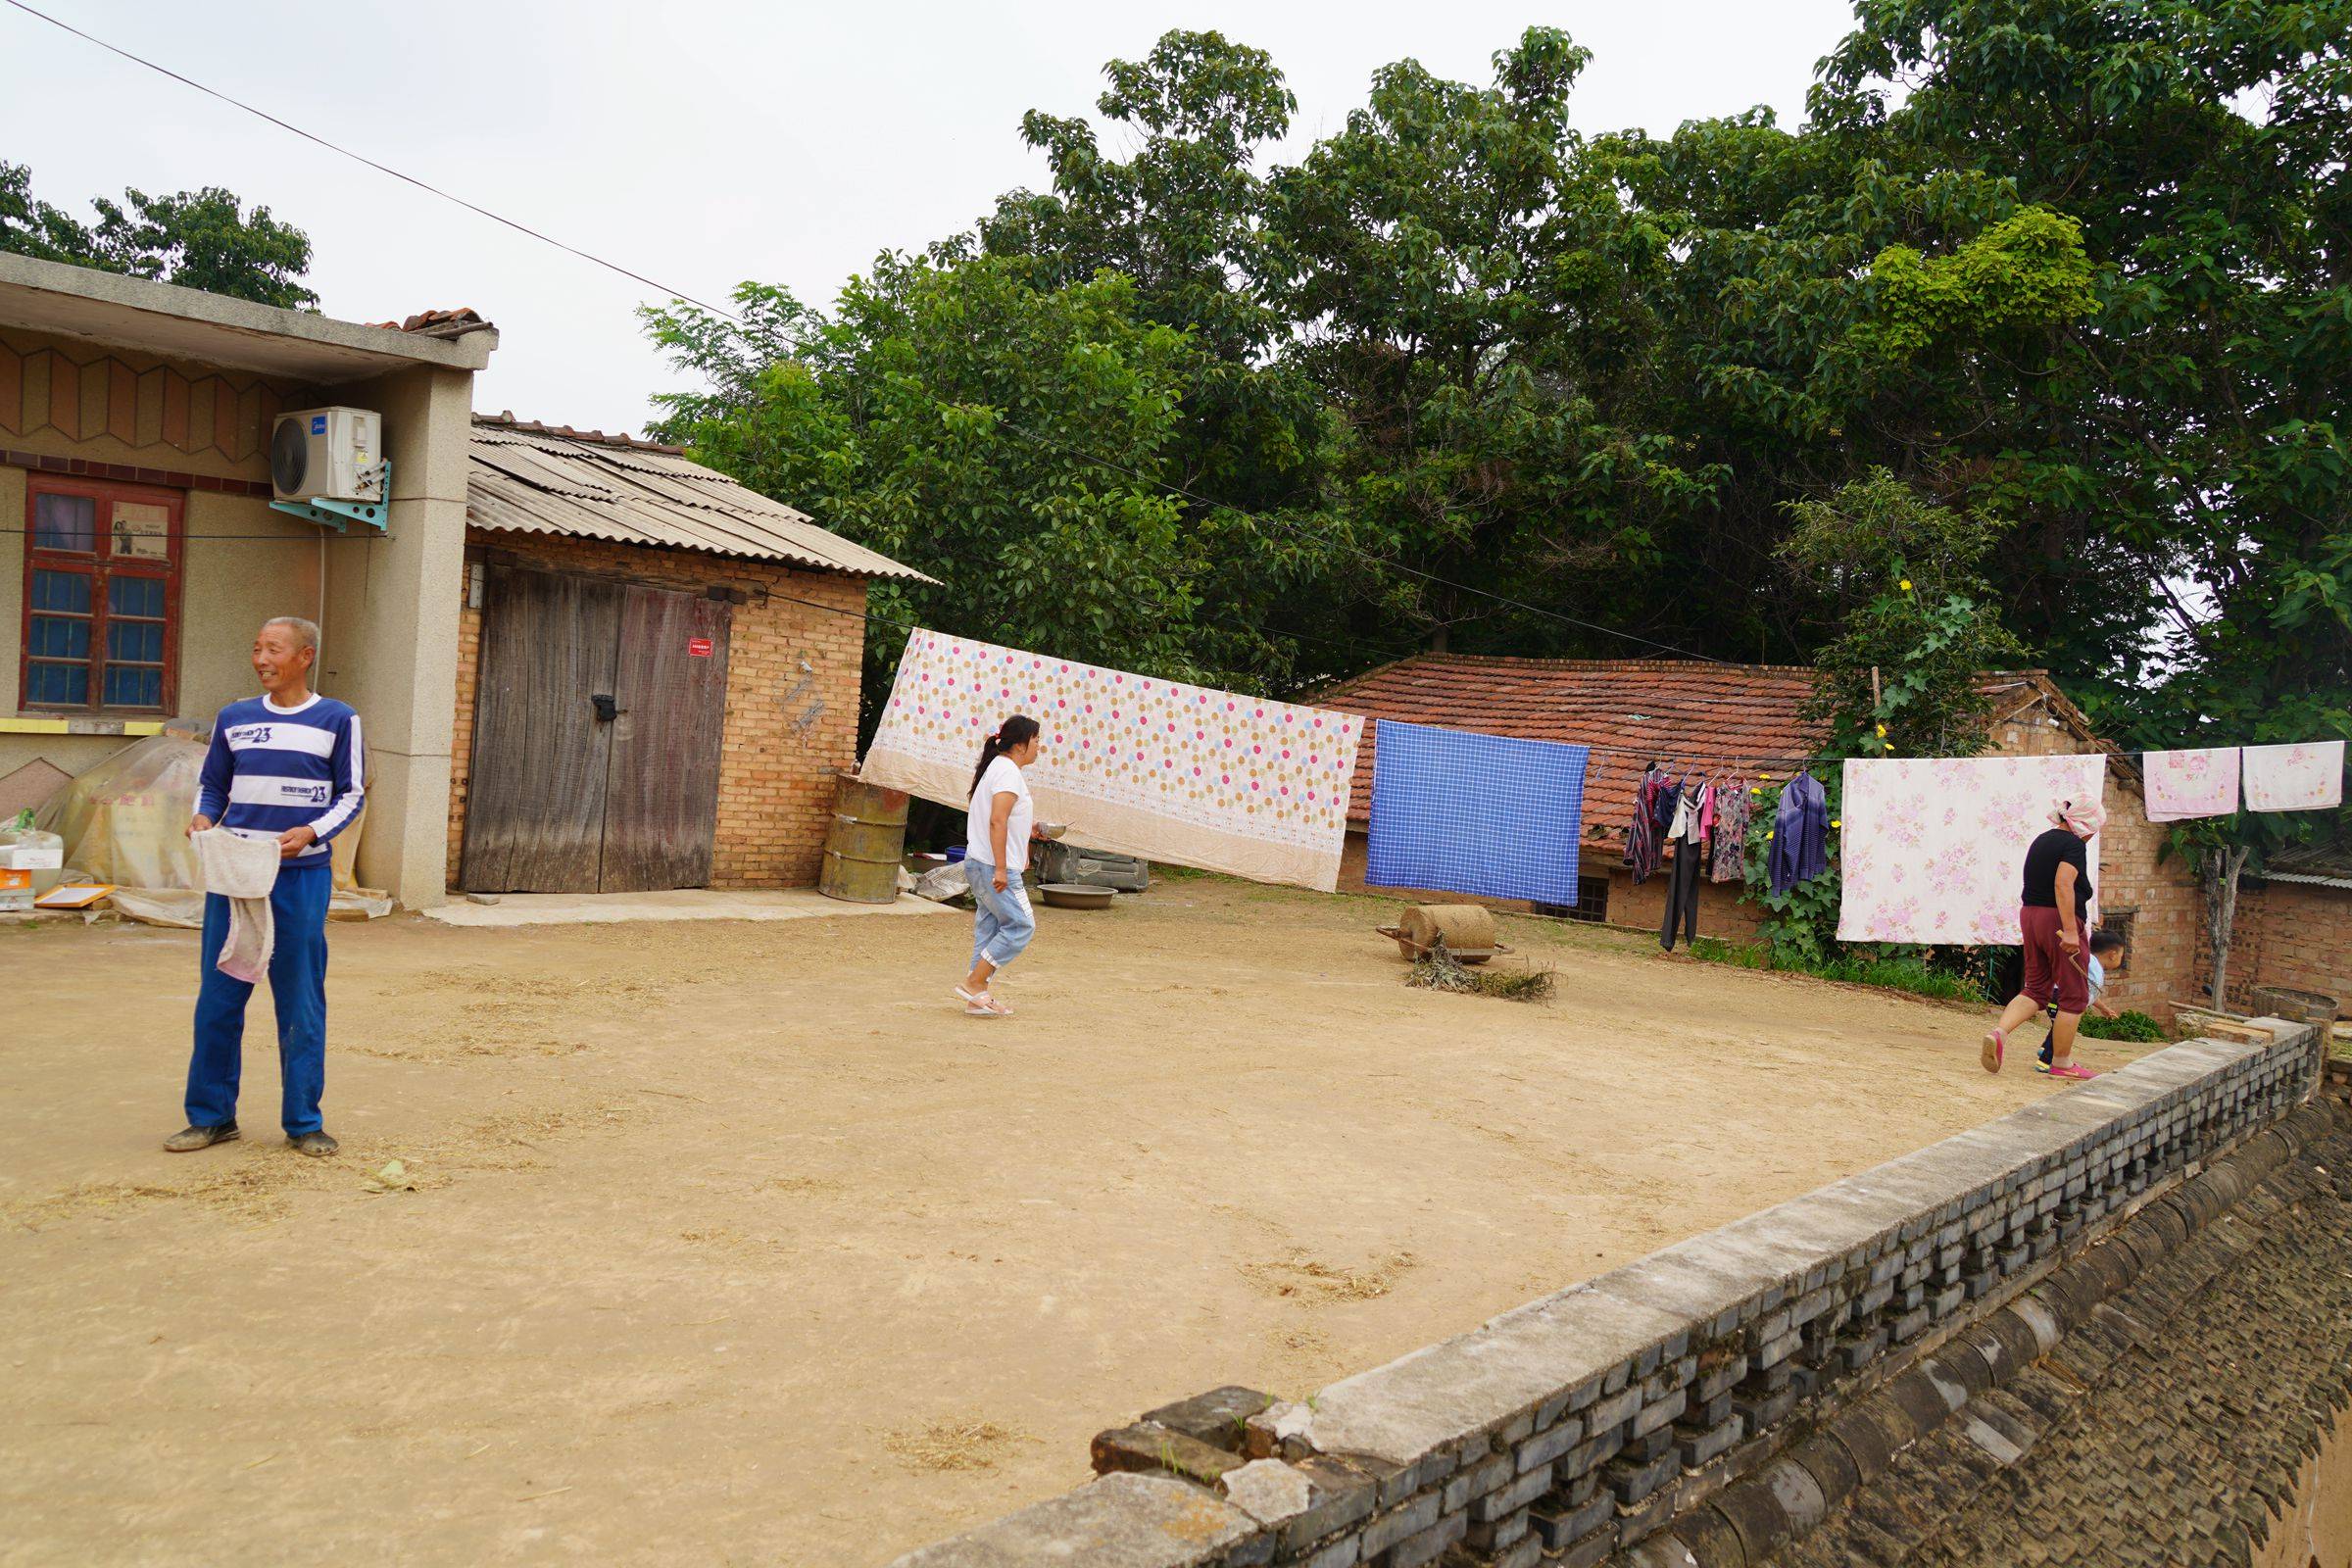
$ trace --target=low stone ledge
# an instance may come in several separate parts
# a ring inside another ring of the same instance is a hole
[[[1307,1563],[1317,1568],[1413,1568],[1447,1552],[1449,1564],[1746,1563],[1806,1529],[1903,1447],[2034,1359],[2127,1281],[2257,1185],[2255,1170],[2208,1172],[2144,1207],[2122,1244],[2058,1266],[2092,1227],[2230,1147],[2274,1163],[2297,1145],[2291,1132],[2265,1133],[2312,1091],[2319,1067],[2308,1025],[2258,1019],[2269,1044],[2199,1040],[2161,1050],[2101,1079],[1510,1311],[1473,1330],[1329,1386],[1303,1406],[1273,1404],[1247,1414],[1253,1391],[1226,1389],[1152,1412],[1112,1446],[1121,1463],[1159,1449],[1161,1431],[1223,1452],[1214,1462],[1187,1447],[1177,1475],[1121,1475],[901,1561],[905,1568],[1057,1561],[1128,1512],[1173,1508],[1168,1487],[1214,1505],[1184,1557],[1157,1514],[1117,1526],[1143,1537],[1131,1557],[1098,1534],[1083,1560],[1105,1565]],[[1205,1486],[1243,1472],[1250,1496],[1305,1501],[1267,1523],[1213,1496]],[[1055,1512],[1117,1482],[1156,1489],[1096,1497],[1081,1515]],[[985,1540],[998,1555],[931,1556]],[[1840,1407],[1869,1394],[1868,1411],[1830,1423]],[[1257,1467],[1291,1465],[1297,1485]]]

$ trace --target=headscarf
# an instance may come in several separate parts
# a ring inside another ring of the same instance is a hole
[[[2047,817],[2055,825],[2066,827],[2085,837],[2094,836],[2102,830],[2106,820],[2106,813],[2102,805],[2096,800],[2081,802],[2059,800]]]

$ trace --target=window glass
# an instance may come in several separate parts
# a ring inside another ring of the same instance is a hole
[[[29,653],[35,658],[87,660],[90,623],[86,620],[35,615],[30,618]]]
[[[155,707],[161,704],[162,669],[130,665],[110,665],[105,672],[105,705],[112,707]]]
[[[88,553],[96,549],[96,501],[90,497],[41,492],[34,497],[34,543],[36,548]]]
[[[49,706],[75,705],[86,706],[88,699],[88,667],[85,663],[68,664],[33,662],[27,665],[27,699],[30,703]]]
[[[169,492],[33,475],[25,515],[19,703],[28,708],[157,712],[171,697],[167,668],[175,655],[176,502]]]
[[[111,620],[107,629],[107,656],[109,660],[134,662],[161,663],[163,660],[163,625],[159,622]],[[85,622],[69,622],[87,631]]]
[[[109,578],[109,610],[114,614],[161,619],[165,613],[166,584],[161,578],[116,574]]]
[[[36,569],[32,574],[32,609],[37,612],[44,611],[86,615],[91,611],[91,577],[78,572]]]

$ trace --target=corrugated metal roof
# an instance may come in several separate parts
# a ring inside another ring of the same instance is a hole
[[[467,484],[467,521],[484,529],[560,534],[767,560],[854,575],[927,582],[935,579],[831,532],[798,511],[656,444],[526,424],[507,417],[475,416],[471,433]]]
[[[2270,856],[2263,867],[2247,869],[2245,875],[2250,879],[2310,885],[2352,890],[2352,845],[2324,842],[2292,846]]]

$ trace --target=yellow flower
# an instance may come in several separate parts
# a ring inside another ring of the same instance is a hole
[[[1883,738],[1887,734],[1885,724],[1878,724],[1876,727],[1876,732],[1879,737]]]
[[[1909,578],[1902,578],[1899,585],[1902,591],[1907,593],[1911,591],[1913,586]]]
[[[1833,818],[1829,825],[1833,827],[1841,827],[1841,819],[1838,818]]]

